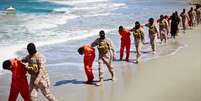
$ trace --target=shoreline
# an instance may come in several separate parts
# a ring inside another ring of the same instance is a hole
[[[18,33],[22,33],[19,36],[23,37],[21,38],[18,39],[23,41],[19,41],[15,39],[15,37],[11,38],[8,43],[5,44],[6,48],[2,47],[4,53],[8,50],[12,49],[13,51],[9,53],[4,54],[0,54],[3,56],[0,59],[2,61],[7,58],[16,56],[16,52],[17,53],[26,47],[27,42],[36,42],[37,47],[38,46],[42,46],[47,45],[52,46],[52,43],[53,44],[57,45],[58,43],[65,44],[68,38],[68,35],[74,37],[74,39],[78,40],[89,37],[98,35],[98,31],[102,29],[106,30],[106,29],[110,30],[114,29],[116,30],[118,26],[112,26],[114,25],[123,24],[126,22],[125,26],[129,26],[130,28],[130,22],[126,20],[124,21],[120,19],[131,19],[130,17],[126,17],[120,15],[128,12],[123,10],[128,8],[127,7],[128,6],[132,6],[123,2],[116,2],[116,0],[114,0],[114,1],[106,3],[105,2],[103,6],[106,7],[107,9],[107,5],[111,4],[115,4],[113,6],[108,8],[109,11],[103,11],[107,13],[112,17],[109,17],[104,17],[98,14],[103,14],[98,11],[94,13],[92,11],[92,15],[90,18],[90,13],[86,15],[81,14],[81,15],[80,19],[79,16],[80,16],[78,13],[78,17],[74,20],[70,19],[69,21],[68,19],[68,15],[63,15],[66,17],[54,16],[41,17],[39,15],[38,17],[33,15],[28,16],[25,14],[18,16],[17,16],[20,20],[21,16],[23,19],[24,17],[28,20],[22,25],[26,27],[21,27],[21,23],[21,21],[19,26],[17,25],[13,27],[19,30],[14,31],[10,30],[5,30],[5,35],[9,34],[7,35],[9,36],[10,34],[17,35],[12,32]],[[110,23],[104,24],[100,24],[103,22],[97,22],[95,21],[98,21],[98,19],[108,19],[105,21]],[[77,12],[82,11],[82,10],[86,6],[80,7],[79,5],[74,7],[76,8],[80,9],[78,8],[82,9]],[[65,22],[66,20],[70,22],[69,25],[66,22],[63,26],[62,24],[64,24],[60,22]],[[51,23],[55,23],[54,20],[58,20],[59,18],[59,23],[53,24]],[[177,6],[184,6],[184,4],[180,5],[180,3],[177,4],[175,8],[177,8]],[[86,27],[84,23],[88,23],[89,22],[96,22],[95,23],[89,23]],[[64,27],[72,26],[70,25],[74,26],[71,28],[67,29]],[[100,5],[96,8],[98,9],[102,7],[102,6],[99,6],[103,3],[97,4]],[[125,8],[120,6],[122,5],[120,4],[126,4]],[[131,7],[129,7],[128,11],[129,10],[136,9]],[[70,12],[75,12],[78,11],[72,8],[73,10]],[[45,28],[49,27],[51,31],[44,29]],[[105,1],[103,0],[97,0],[93,1],[91,2],[100,1]],[[123,11],[120,13],[118,13],[118,9]],[[119,16],[118,14],[122,17],[113,17],[115,15]],[[60,26],[57,28],[51,28],[54,26]],[[82,33],[89,33],[91,34],[86,34],[82,36]],[[81,19],[81,17],[84,17],[86,19]],[[37,24],[37,22],[41,22],[41,24]],[[74,28],[78,28],[78,30],[74,30]],[[95,7],[92,4],[91,8]],[[9,27],[8,27],[8,29],[14,29]],[[16,41],[17,42],[12,43],[12,41]],[[167,10],[168,13],[171,10]],[[133,15],[127,15],[130,16],[135,16]],[[139,19],[137,18],[131,18],[134,19]],[[76,37],[81,36],[81,38]],[[117,31],[115,31],[116,35]],[[143,3],[147,4],[146,2]],[[0,70],[2,70],[1,67]],[[127,0],[122,0],[125,1]],[[35,20],[38,19],[40,20]],[[104,27],[106,26],[107,28]],[[93,28],[96,27],[98,28]],[[42,31],[37,31],[40,30]],[[28,35],[27,37],[25,36]],[[37,36],[39,37],[34,37]]]
[[[181,33],[181,35],[174,41],[170,44],[178,43],[176,42],[178,41],[182,43],[186,41],[188,46],[181,49],[173,55],[164,56],[137,64],[121,61],[116,61],[113,63],[115,68],[117,81],[113,82],[108,80],[110,76],[106,69],[105,74],[105,81],[103,86],[99,87],[92,85],[83,84],[85,78],[80,78],[76,77],[74,78],[70,78],[66,77],[63,73],[55,72],[50,74],[51,84],[51,89],[56,96],[60,101],[66,101],[66,99],[73,101],[134,101],[132,100],[141,101],[201,101],[201,77],[199,76],[201,71],[201,62],[200,64],[201,56],[201,46],[197,44],[201,43],[200,37],[201,29],[200,30],[201,24],[191,30],[187,30],[185,34]],[[4,85],[0,87],[4,91],[0,93],[0,100],[2,101],[6,100],[8,95],[9,90],[9,83],[10,75],[7,74],[0,77],[0,85]],[[43,96],[39,92],[39,99],[43,101],[45,100]],[[96,81],[99,73],[95,72],[95,79]],[[20,96],[18,101],[22,101]],[[195,59],[193,62],[191,57]],[[84,76],[82,73],[78,75]],[[55,73],[58,76],[54,77]],[[130,55],[134,56],[133,54]]]
[[[192,30],[188,30],[184,36],[183,37],[182,41],[184,41],[188,43],[188,47],[185,47],[185,48],[174,55],[163,57],[159,59],[152,60],[146,63],[141,66],[142,69],[140,75],[141,77],[138,78],[138,80],[133,80],[133,87],[130,88],[130,92],[129,90],[122,98],[116,101],[123,101],[121,100],[130,101],[134,101],[132,100],[141,101],[200,101],[201,99],[201,76],[200,78],[201,70],[201,62],[200,64],[201,56],[201,45],[200,47],[201,39],[200,41],[201,33],[201,25],[197,26],[199,27],[196,27]]]
[[[201,69],[200,70],[201,51],[200,42],[201,25],[200,25],[193,28],[193,30],[187,30],[185,34],[181,33],[176,40],[169,40],[168,44],[160,46],[160,48],[155,56],[149,53],[149,47],[142,51],[147,55],[143,57],[142,63],[138,64],[134,64],[135,56],[135,52],[131,51],[131,62],[119,61],[114,61],[114,65],[117,76],[117,81],[113,82],[109,80],[110,76],[107,70],[105,70],[105,81],[103,86],[99,87],[92,85],[84,84],[85,78],[84,70],[82,66],[82,57],[77,57],[77,53],[74,53],[80,45],[87,42],[91,42],[96,35],[91,36],[75,44],[74,41],[58,43],[51,45],[42,45],[39,47],[44,53],[47,52],[46,54],[48,61],[48,68],[51,84],[51,89],[56,96],[60,101],[66,101],[66,99],[73,101],[139,101],[201,101],[201,79],[200,75]],[[0,70],[0,90],[3,92],[0,92],[0,101],[6,101],[8,97],[11,76],[9,72],[2,74]],[[116,45],[119,45],[119,37],[112,32],[109,37],[116,41]],[[96,62],[95,60],[94,67],[95,80],[98,80],[97,60]],[[39,95],[39,101],[46,101],[44,97],[40,92]],[[21,95],[17,101],[22,101]],[[17,52],[18,54],[22,54],[22,52]],[[117,46],[116,49],[120,49]],[[116,53],[119,55],[119,52]],[[131,49],[134,47],[133,45]]]

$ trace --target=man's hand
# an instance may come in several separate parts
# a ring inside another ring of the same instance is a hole
[[[28,71],[28,63],[26,63],[22,62],[22,63],[25,67]]]
[[[36,86],[39,84],[39,80],[36,79],[34,82],[34,86],[35,84]]]
[[[25,74],[27,78],[29,75],[28,73]]]

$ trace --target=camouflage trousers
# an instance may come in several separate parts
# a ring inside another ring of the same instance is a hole
[[[149,35],[150,39],[150,42],[152,50],[152,51],[156,51],[156,45],[157,35],[155,34],[151,34]]]
[[[40,90],[45,97],[50,101],[57,101],[57,100],[53,94],[51,92],[49,87],[47,86],[43,86],[45,85],[40,84],[36,86],[35,84],[34,86],[34,82],[35,81],[31,80],[30,85],[30,91],[31,101],[37,101],[37,94],[39,90]]]
[[[104,63],[106,65],[113,79],[114,75],[114,70],[112,66],[112,57],[113,57],[111,53],[109,52],[103,56],[99,57],[98,62],[99,66],[98,71],[99,69],[99,79],[102,80],[103,80],[104,74],[103,76],[104,72]]]

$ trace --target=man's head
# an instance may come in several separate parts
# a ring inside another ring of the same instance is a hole
[[[120,32],[123,31],[123,26],[119,26],[119,30]]]
[[[105,39],[105,33],[102,29],[99,33],[100,39]]]
[[[178,12],[176,11],[175,10],[175,15],[178,16]]]
[[[154,23],[154,18],[149,18],[149,23],[152,24]]]
[[[34,43],[29,43],[27,46],[27,50],[29,54],[30,55],[34,55],[37,51],[35,46]]]
[[[2,65],[3,69],[10,70],[11,68],[11,61],[9,60],[5,60],[3,63],[3,67]]]
[[[161,20],[165,18],[164,17],[163,15],[160,15],[160,18]]]
[[[198,5],[196,5],[196,9],[199,9],[201,7]]]
[[[84,49],[85,48],[81,47],[78,49],[78,53],[81,55],[83,55],[84,51]]]
[[[191,7],[190,10],[193,11],[193,7]]]
[[[183,10],[184,14],[186,10],[184,8]]]
[[[136,21],[135,24],[135,28],[138,29],[140,28],[140,24],[139,21]]]
[[[168,15],[165,15],[164,18],[167,19],[169,18]]]

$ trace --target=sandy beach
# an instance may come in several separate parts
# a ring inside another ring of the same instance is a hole
[[[173,46],[176,44],[185,42],[187,44],[182,49],[178,50],[175,54],[163,56],[141,63],[137,65],[133,63],[121,62],[116,61],[114,64],[116,75],[117,81],[113,82],[109,80],[109,74],[106,70],[105,74],[105,82],[103,86],[98,87],[94,85],[87,85],[82,82],[85,80],[69,79],[65,79],[65,76],[61,75],[58,73],[50,76],[52,84],[51,88],[53,92],[60,101],[200,101],[201,99],[201,61],[201,39],[201,26],[197,26],[192,30],[187,30],[185,34],[181,33],[176,40],[168,40],[170,41],[167,47]],[[9,80],[10,76],[6,74],[0,77],[0,87],[1,91],[0,96],[0,101],[6,101],[9,91]],[[46,101],[43,96],[39,93],[39,101]],[[54,76],[58,76],[61,80],[54,79]],[[95,73],[96,79],[97,79],[99,73]]]
[[[118,79],[116,82],[106,81],[104,86],[98,87],[91,85],[86,85],[80,84],[76,81],[70,82],[75,85],[73,87],[69,87],[67,82],[60,86],[55,88],[55,94],[63,101],[68,101],[66,100],[73,101],[200,101],[201,99],[201,61],[200,63],[201,57],[201,39],[200,41],[201,35],[201,27],[199,26],[192,30],[188,30],[185,35],[181,35],[177,40],[172,42],[170,45],[174,45],[178,41],[187,43],[187,46],[177,52],[173,55],[165,56],[155,59],[151,60],[147,62],[136,65],[132,63],[123,62],[115,63],[117,77]]]
[[[120,37],[118,31],[118,26],[121,25],[128,28],[133,28],[135,20],[139,20],[141,24],[147,23],[148,18],[151,17],[158,19],[160,14],[164,14],[171,15],[173,11],[178,11],[179,15],[183,8],[189,11],[190,6],[188,1],[184,0],[110,0],[15,0],[14,5],[17,9],[17,16],[2,16],[1,11],[10,6],[10,1],[6,0],[0,1],[0,64],[6,59],[17,57],[23,57],[27,55],[26,46],[29,42],[33,42],[37,45],[37,50],[43,54],[47,58],[48,71],[51,83],[50,87],[53,94],[57,97],[58,101],[201,101],[201,25],[193,27],[193,30],[187,30],[184,34],[182,29],[176,38],[177,40],[169,39],[167,44],[160,44],[158,38],[156,54],[152,53],[149,43],[148,28],[145,27],[145,45],[142,50],[142,62],[138,64],[135,64],[136,54],[134,43],[133,35],[131,35],[131,54],[129,62],[115,60],[113,63],[117,81],[111,81],[109,72],[106,67],[104,74],[104,85],[100,86],[93,84],[85,84],[86,78],[83,66],[83,56],[81,56],[77,53],[77,49],[81,46],[92,42],[97,38],[100,30],[104,30],[109,38],[113,41],[116,49],[117,59],[119,59],[120,49]],[[0,101],[8,101],[11,79],[11,73],[8,71],[2,70],[2,66],[0,65]],[[98,51],[96,48],[96,58],[93,65],[93,70],[95,78],[95,84],[98,78]],[[47,101],[40,91],[39,94],[38,101]],[[23,101],[20,95],[17,101]]]

